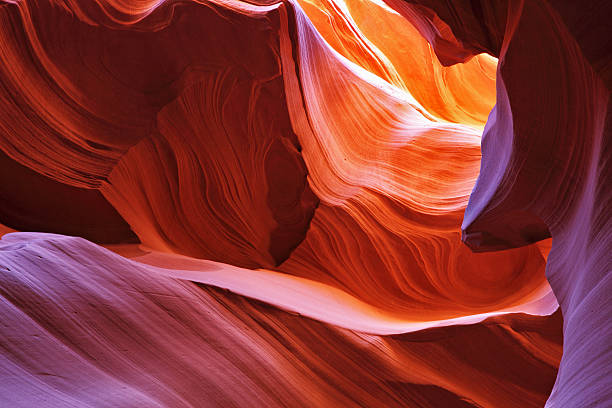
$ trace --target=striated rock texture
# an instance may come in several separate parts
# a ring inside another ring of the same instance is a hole
[[[167,3],[160,7],[142,1],[140,14],[130,3],[63,2],[45,1],[25,1],[1,6],[0,52],[8,63],[1,66],[0,149],[10,158],[52,180],[37,179],[39,193],[32,193],[14,185],[34,177],[27,169],[17,168],[3,186],[10,199],[2,203],[3,223],[16,228],[71,233],[106,242],[121,242],[134,236],[110,207],[109,202],[142,241],[151,247],[253,267],[275,265],[283,261],[303,238],[317,202],[306,181],[307,171],[299,152],[301,146],[291,128],[285,99],[279,54],[278,12],[237,2],[233,7],[189,2]],[[58,228],[59,220],[50,219],[53,209],[22,208],[21,202],[30,202],[36,194],[55,196],[56,206],[99,208],[105,218]],[[98,223],[107,224],[106,235],[94,231]],[[99,189],[101,194],[83,189]],[[56,181],[71,187],[58,187]]]
[[[603,406],[612,400],[607,384],[612,347],[610,287],[611,193],[609,112],[610,66],[606,37],[609,5],[580,8],[568,2],[524,1],[289,0],[282,2],[223,0],[20,0],[0,3],[0,69],[0,224],[0,235],[17,230],[0,240],[1,356],[0,406],[281,406],[536,407],[544,405],[552,389],[564,343],[564,355],[549,406]]]
[[[238,3],[165,2],[125,13],[120,4],[24,2],[0,9],[22,43],[7,34],[2,37],[6,55],[15,55],[15,66],[5,66],[1,148],[12,167],[39,174],[38,194],[22,188],[18,172],[7,183],[7,217],[1,221],[12,228],[68,233],[111,244],[138,239],[149,248],[251,268],[277,268],[282,272],[329,284],[404,320],[425,321],[512,310],[549,314],[557,306],[544,277],[544,257],[536,246],[499,254],[472,254],[460,241],[460,223],[469,195],[479,171],[481,124],[493,101],[495,60],[487,55],[456,69],[444,69],[415,29],[384,4],[372,4],[369,12],[395,23],[387,33],[411,40],[410,52],[396,53],[384,36],[375,37],[377,52],[358,29],[365,19],[350,19],[351,8],[343,3],[307,5],[345,22],[320,33],[297,2],[262,6]],[[69,215],[92,210],[82,194],[110,215],[65,226],[34,195],[50,195]],[[48,28],[45,16],[52,16],[62,29]],[[99,240],[97,222],[111,230]],[[71,189],[68,195],[53,192],[60,185]],[[26,60],[16,54],[31,49]],[[20,211],[20,202],[33,202]],[[338,49],[359,63],[348,61]]]
[[[610,91],[612,83],[609,17],[612,13],[609,2],[590,2],[587,8],[575,2],[519,1],[480,2],[392,1],[387,3],[413,21],[432,45],[443,63],[455,63],[483,51],[499,57],[496,106],[490,116],[483,135],[481,171],[463,220],[463,239],[473,250],[480,251],[510,248],[528,244],[549,236],[553,238],[546,274],[564,313],[564,354],[556,384],[547,406],[564,407],[608,406],[612,400],[610,385],[612,350],[612,171],[611,159],[612,143]]]
[[[263,406],[432,407],[541,407],[552,385],[561,351],[559,312],[551,318],[517,315],[492,318],[478,325],[446,327],[393,336],[370,335],[342,329],[292,314],[217,289],[201,288],[190,282],[170,278],[160,270],[129,260],[82,239],[49,234],[17,233],[5,235],[0,242],[0,312],[3,317],[0,332],[2,378],[0,385],[0,405],[9,407],[82,407],[86,406],[141,407]]]

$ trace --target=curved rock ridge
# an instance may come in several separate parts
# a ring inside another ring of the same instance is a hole
[[[401,31],[396,15],[380,4],[371,4],[371,11],[395,23],[388,32],[409,39],[410,58],[398,55],[379,37],[381,67],[411,67],[392,80],[354,53],[355,64],[330,47],[297,3],[257,6],[239,2],[221,3],[172,2],[154,3],[133,10],[133,18],[120,17],[121,3],[36,3],[24,2],[2,8],[28,46],[38,50],[22,68],[40,87],[18,92],[15,73],[7,74],[7,85],[22,101],[5,100],[8,113],[26,105],[35,110],[42,104],[52,106],[35,115],[7,117],[0,146],[13,159],[92,198],[100,208],[110,203],[143,244],[156,250],[202,258],[249,268],[271,268],[285,261],[278,270],[334,286],[377,308],[411,321],[443,320],[498,311],[549,298],[542,254],[536,246],[496,255],[473,255],[459,243],[461,214],[478,174],[480,130],[472,125],[480,122],[492,92],[491,60],[444,71],[413,27]],[[95,219],[122,233],[97,242],[121,242],[135,239],[120,219],[98,218],[61,229],[62,220],[52,220],[30,209],[25,218],[7,210],[3,223],[16,228],[68,233],[97,240]],[[352,5],[340,3],[310,4],[311,16],[316,8],[348,19]],[[365,20],[359,17],[333,29],[345,38]],[[62,30],[49,34],[43,22],[45,12],[62,22]],[[30,201],[31,194],[13,188],[10,194],[17,203]],[[80,204],[78,200],[57,193],[57,207]],[[88,47],[67,39],[77,35],[104,47]],[[55,183],[41,178],[40,187],[44,194],[52,194]],[[439,96],[437,102],[423,97],[428,91]],[[6,42],[5,47],[16,53],[17,44]],[[311,224],[319,199],[323,203]],[[449,106],[447,113],[440,113],[439,106]]]
[[[465,63],[446,67],[441,65],[427,42],[410,23],[383,3],[363,0],[347,0],[320,1],[308,0],[299,3],[317,30],[334,49],[354,63],[377,75],[391,84],[410,93],[428,112],[437,117],[451,122],[483,126],[495,100],[495,81],[496,59],[486,54],[478,55]]]
[[[281,37],[285,67],[298,66],[298,72],[285,68],[285,81],[292,122],[303,147],[302,153],[308,169],[311,186],[321,201],[305,240],[279,270],[337,286],[376,307],[402,313],[405,318],[437,320],[482,313],[520,305],[549,290],[543,275],[545,263],[540,250],[534,246],[498,254],[473,254],[460,243],[460,228],[462,213],[478,173],[480,133],[473,127],[436,121],[410,94],[344,58],[327,44],[301,9],[295,5],[297,47],[292,47],[291,36]]]
[[[49,0],[2,5],[1,9],[0,51],[7,63],[1,68],[0,112],[0,148],[8,157],[51,179],[38,178],[40,191],[56,195],[57,206],[75,206],[81,200],[109,213],[107,200],[131,227],[141,241],[152,247],[252,267],[271,267],[283,261],[304,236],[318,201],[310,190],[298,140],[292,130],[286,106],[279,54],[277,7],[259,7],[238,2],[227,4],[184,2],[58,2]],[[87,220],[79,229],[64,226],[29,207],[17,215],[14,208],[34,195],[7,182],[4,193],[12,198],[2,207],[3,222],[18,229],[46,230],[97,238]],[[110,233],[98,242],[123,242],[134,234],[123,232]],[[11,183],[23,183],[30,175],[20,170]],[[109,219],[104,221],[124,229],[125,223]],[[104,199],[96,192],[81,189],[101,189]],[[55,181],[74,187],[61,189]],[[121,17],[128,11],[132,18]]]
[[[154,251],[139,245],[113,245],[108,248],[133,260],[154,267],[157,273],[174,278],[205,284],[228,290],[234,293],[267,303],[287,311],[340,327],[361,332],[380,335],[399,334],[417,331],[429,328],[468,324],[481,321],[489,317],[521,312],[533,315],[550,315],[557,309],[557,303],[551,292],[545,288],[531,300],[513,308],[443,320],[404,320],[401,314],[379,309],[335,287],[312,280],[268,270],[251,270],[211,261]],[[18,239],[23,240],[28,239],[11,236],[8,240]],[[417,317],[423,319],[428,317],[424,314]]]
[[[79,407],[88,406],[185,407],[210,406],[273,407],[290,406],[449,407],[541,407],[552,386],[561,350],[559,312],[548,318],[509,313],[477,324],[438,328],[394,336],[367,335],[300,317],[221,290],[199,287],[188,281],[175,279],[155,268],[120,256],[80,238],[38,233],[11,233],[0,239],[0,312],[4,318],[0,330],[0,367],[6,378],[0,384],[0,405],[16,407]],[[185,267],[186,259],[165,260]]]
[[[297,406],[542,407],[551,391],[561,355],[561,302],[565,352],[549,406],[590,406],[612,400],[604,381],[612,375],[606,362],[612,352],[610,316],[610,213],[609,54],[580,26],[590,14],[562,2],[506,0],[500,1],[309,0],[244,2],[237,0],[24,0],[0,3],[0,55],[11,64],[0,64],[0,224],[0,236],[16,230],[50,232],[81,237],[25,232],[9,233],[0,242],[1,367],[9,381],[0,381],[0,406]],[[597,32],[604,31],[600,15],[592,23]]]
[[[386,2],[414,22],[414,15],[422,32],[432,34],[429,39],[443,61],[453,62],[449,55],[455,54],[458,61],[484,51],[499,57],[497,77],[497,102],[485,128],[482,145],[482,164],[479,179],[471,195],[462,226],[465,242],[475,250],[505,249],[531,243],[552,236],[546,274],[564,313],[564,352],[556,384],[547,405],[551,407],[584,406],[608,406],[612,400],[610,387],[612,351],[612,303],[609,295],[612,290],[612,160],[611,106],[610,102],[612,54],[609,19],[612,14],[610,2],[595,2],[584,8],[571,1],[554,2],[512,0],[495,2],[391,1]],[[434,32],[441,20],[449,30]]]

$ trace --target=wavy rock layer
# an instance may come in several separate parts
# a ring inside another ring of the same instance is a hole
[[[156,269],[119,256],[82,239],[46,234],[17,233],[4,236],[0,243],[0,311],[4,319],[0,329],[0,346],[4,349],[0,362],[5,379],[0,384],[0,405],[13,406],[79,407],[90,406],[154,406],[177,407],[224,406],[259,407],[263,406],[476,407],[541,407],[553,383],[560,354],[560,314],[548,318],[519,315],[497,317],[476,325],[447,327],[394,336],[365,335],[310,320],[219,290],[201,288],[189,282],[168,278]]]
[[[293,248],[302,240],[317,202],[306,181],[307,171],[300,156],[296,135],[292,132],[285,101],[278,46],[278,14],[272,10],[237,3],[234,8],[213,4],[175,3],[147,9],[146,17],[118,21],[104,4],[81,2],[55,4],[50,1],[4,4],[0,10],[2,21],[0,48],[4,60],[13,62],[1,66],[0,147],[10,158],[53,180],[78,188],[102,188],[103,194],[147,246],[254,267],[275,265],[286,259]],[[2,210],[8,216],[1,221],[18,229],[54,230],[54,223],[37,214],[23,222],[23,212],[14,217],[8,202]],[[97,193],[72,189],[56,196],[57,205],[76,206],[72,199],[77,194],[89,198],[98,208],[109,207]],[[30,201],[32,195],[8,184],[8,194],[15,202]],[[58,187],[53,181],[40,181],[44,194],[53,194]],[[90,226],[83,223],[81,231],[67,228],[63,231],[91,237]],[[24,182],[17,177],[12,183]]]
[[[594,45],[572,6],[514,0],[488,2],[321,0],[253,4],[237,1],[23,1],[0,4],[0,53],[7,62],[0,69],[0,222],[14,229],[72,234],[105,244],[120,256],[79,238],[21,233],[6,235],[0,248],[0,294],[7,323],[2,326],[2,365],[10,374],[0,393],[8,405],[95,406],[241,406],[478,406],[517,407],[542,406],[550,392],[561,352],[560,312],[548,317],[558,306],[544,275],[545,268],[564,312],[565,353],[550,406],[577,406],[611,400],[604,382],[609,377],[610,333],[610,209],[609,54]],[[227,289],[268,304],[196,285],[192,281]],[[586,337],[595,328],[602,336]]]
[[[399,88],[407,91],[430,113],[439,118],[453,122],[483,126],[495,100],[495,78],[496,60],[487,54],[481,54],[462,64],[447,67],[442,66],[429,45],[412,24],[407,24],[404,18],[381,2],[354,0],[344,1],[300,1],[299,3],[316,29],[333,48],[349,60]]]
[[[574,2],[549,3],[544,1],[456,2],[433,1],[387,2],[410,19],[419,14],[421,32],[426,33],[439,56],[466,55],[487,51],[499,57],[497,80],[497,102],[485,129],[482,147],[483,155],[480,177],[470,198],[463,223],[464,241],[475,250],[503,249],[531,243],[551,235],[553,239],[546,273],[564,314],[564,354],[555,388],[547,406],[606,406],[612,399],[610,387],[612,350],[612,305],[609,294],[612,289],[612,212],[611,167],[612,137],[610,116],[611,60],[609,17],[612,12],[609,2],[599,2],[598,7],[581,8]],[[441,25],[440,18],[451,30],[434,32],[433,28]]]
[[[244,267],[273,267],[290,257],[278,270],[332,285],[400,318],[417,321],[438,320],[519,308],[540,301],[540,308],[524,307],[530,313],[549,314],[557,307],[543,274],[544,259],[536,246],[493,255],[472,255],[459,241],[461,216],[478,173],[480,129],[439,119],[480,124],[492,93],[493,58],[484,57],[457,68],[442,68],[414,28],[400,29],[397,14],[377,3],[371,11],[393,22],[388,33],[411,40],[409,58],[396,53],[382,40],[377,52],[366,58],[367,39],[356,31],[362,18],[350,19],[351,8],[343,3],[309,4],[313,16],[325,11],[348,24],[331,26],[324,38],[343,38],[335,46],[361,64],[354,64],[330,47],[298,4],[255,6],[242,3],[162,3],[141,16],[119,18],[103,6],[22,2],[1,9],[22,38],[23,47],[39,50],[17,66],[28,81],[20,92],[15,68],[4,74],[5,88],[18,95],[19,102],[5,97],[4,131],[0,146],[13,159],[54,180],[79,189],[97,188],[144,244],[156,250],[214,260]],[[9,213],[4,223],[12,227],[54,231],[54,225],[40,215],[38,225],[27,224]],[[53,15],[63,29],[49,33],[43,15]],[[373,66],[392,72],[396,66],[413,67],[393,78]],[[303,239],[319,200],[323,202],[302,245],[288,257]],[[15,55],[20,47],[5,35],[4,47]],[[81,232],[75,229],[57,230],[93,238],[88,227]],[[29,196],[13,188],[14,200],[29,201]],[[108,207],[102,198],[92,191],[91,196]],[[125,233],[117,243],[134,237]],[[58,206],[71,197],[58,197]],[[439,95],[430,101],[424,94]],[[355,40],[346,44],[353,30]],[[25,115],[25,107],[37,114]],[[69,41],[76,36],[88,41]]]
[[[306,239],[280,269],[286,272],[336,285],[375,306],[392,311],[403,318],[419,320],[440,319],[504,309],[546,297],[549,288],[543,276],[544,260],[537,247],[523,248],[499,254],[473,254],[459,242],[462,213],[478,173],[479,159],[479,131],[473,127],[436,121],[411,95],[343,58],[326,44],[304,13],[296,6],[296,33],[299,47],[291,55],[283,53],[285,66],[295,63],[298,68],[297,75],[286,68],[285,77],[291,118],[303,147],[302,153],[309,170],[311,186],[321,201]],[[551,313],[557,305],[553,301],[542,305],[540,314]],[[294,98],[301,91],[303,98]]]

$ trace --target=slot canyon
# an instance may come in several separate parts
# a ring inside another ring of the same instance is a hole
[[[0,0],[0,408],[74,407],[288,407],[557,408],[612,407],[612,11],[612,1],[597,0]]]

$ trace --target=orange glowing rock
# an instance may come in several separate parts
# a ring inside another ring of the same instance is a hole
[[[582,17],[601,33],[603,18],[563,2],[554,6],[545,1],[337,0],[240,1],[236,0],[25,0],[0,3],[0,77],[0,313],[7,318],[0,328],[0,366],[10,380],[0,382],[0,406],[205,406],[536,407],[544,405],[553,387],[561,355],[563,323],[557,297],[564,313],[565,356],[549,405],[577,406],[611,399],[602,385],[609,374],[609,308],[610,211],[609,51],[581,28]]]

